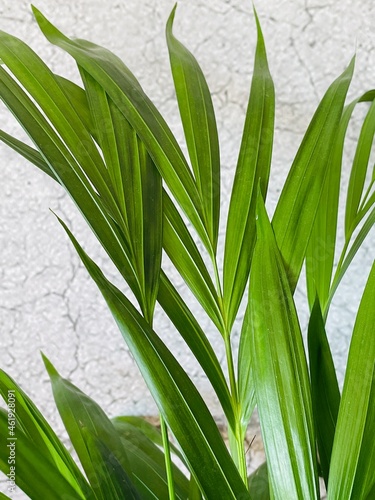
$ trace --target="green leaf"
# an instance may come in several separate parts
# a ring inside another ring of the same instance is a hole
[[[340,393],[330,347],[327,338],[325,330],[324,322],[318,297],[314,304],[309,321],[308,332],[308,346],[312,403],[320,464],[326,486],[327,486],[333,444],[340,401]]]
[[[96,479],[93,485],[93,489],[97,491],[97,496],[106,500],[139,500],[141,498],[135,489],[121,464],[114,453],[96,436],[90,433],[86,427],[82,427],[82,433],[90,460],[96,472]]]
[[[86,480],[67,450],[33,402],[15,381],[1,369],[0,371],[0,393],[5,402],[9,404],[9,397],[10,391],[13,396],[14,402],[14,412],[16,420],[16,428],[14,432],[18,438],[18,431],[23,433],[35,452],[40,454],[45,462],[49,462],[74,489],[82,496],[90,494],[90,489]],[[18,461],[17,463],[17,474],[18,472]]]
[[[356,218],[357,214],[363,194],[366,176],[367,171],[369,167],[369,163],[375,131],[375,101],[373,101],[369,109],[362,126],[354,158],[349,181],[346,205],[345,222],[345,237],[349,238],[352,232],[352,225]]]
[[[223,284],[224,301],[229,329],[235,318],[247,283],[256,236],[255,220],[256,193],[259,180],[264,199],[266,196],[269,176],[272,151],[274,126],[275,100],[274,85],[269,71],[264,41],[258,18],[254,10],[256,21],[258,38],[251,89],[242,139],[230,203],[227,225],[224,259]]]
[[[241,331],[238,359],[238,373],[237,377],[238,381],[238,389],[240,408],[240,416],[243,438],[244,439],[248,425],[256,404],[255,389],[253,369],[253,363],[251,358],[252,346],[251,348],[252,338],[252,333],[249,305],[246,309]]]
[[[93,140],[73,106],[51,71],[30,47],[20,40],[6,33],[0,31],[0,54],[5,64],[31,96],[33,97],[56,130],[81,167],[110,208],[114,216],[118,215],[118,208],[111,193],[108,173]]]
[[[97,463],[97,455],[92,459],[92,442],[87,442],[87,435],[95,437],[109,449],[129,477],[132,476],[131,466],[118,434],[110,420],[96,403],[66,379],[62,378],[48,359],[43,354],[43,359],[51,381],[55,402],[71,441],[89,480],[98,498],[107,499],[101,488],[102,477],[103,472]]]
[[[157,296],[162,250],[162,220],[163,216],[162,199],[162,180],[144,146],[129,123],[100,85],[85,70],[81,69],[81,73],[87,92],[90,109],[99,143],[102,150],[117,201],[125,221],[128,237],[128,245],[131,250],[131,259],[136,272],[143,298],[141,305],[145,317],[151,322]]]
[[[196,59],[172,33],[173,23],[176,9],[175,5],[168,20],[166,28],[166,35],[175,89],[189,154],[195,177],[198,190],[202,199],[207,226],[214,251],[216,251],[218,235],[220,204],[220,157],[218,137],[214,110],[209,89],[202,71]]]
[[[11,497],[9,497],[3,493],[1,491],[0,494],[0,500],[11,500]]]
[[[1,130],[0,131],[0,140],[1,140],[19,154],[39,168],[42,171],[58,182],[58,180],[48,165],[45,161],[42,156],[38,151],[14,137]]]
[[[354,66],[354,57],[347,69],[331,84],[320,103],[312,119],[294,160],[285,183],[276,208],[272,223],[275,233],[276,241],[282,255],[291,289],[293,292],[297,283],[314,223],[324,185],[331,152],[334,145],[342,114],[344,103],[353,72]]]
[[[101,271],[82,249],[68,229],[64,226],[81,259],[102,293],[129,347],[165,421],[178,442],[189,468],[194,474],[204,495],[214,498],[219,490],[224,498],[249,498],[247,490],[231,458],[215,423],[202,398],[190,379],[165,345],[140,314],[123,294],[105,278]]]
[[[359,231],[354,241],[350,247],[341,265],[337,268],[331,287],[329,296],[327,302],[326,311],[328,307],[337,289],[337,288],[350,264],[361,246],[366,237],[375,224],[375,207],[374,207]]]
[[[350,347],[342,397],[338,416],[337,425],[333,447],[328,487],[328,499],[347,498],[354,498],[353,493],[354,483],[363,492],[373,486],[375,460],[375,443],[372,435],[367,432],[374,429],[374,420],[368,420],[374,417],[375,393],[374,387],[375,381],[375,338],[374,334],[375,314],[375,262],[371,270],[360,304],[354,328]],[[362,469],[358,468],[362,463]]]
[[[211,345],[199,324],[179,294],[163,271],[162,271],[159,290],[158,301],[182,337],[202,368],[213,388],[222,406],[225,415],[230,426],[235,429],[235,420],[231,398],[226,380],[218,359]]]
[[[220,332],[223,332],[223,327],[218,297],[215,287],[201,255],[181,216],[166,192],[164,190],[163,195],[164,220],[163,228],[163,244],[165,251],[180,274],[194,294],[208,315],[216,325]]]
[[[45,118],[19,85],[0,67],[0,95],[2,99],[19,121],[40,152],[57,179],[65,188],[77,205],[100,242],[130,286],[138,301],[142,304],[142,295],[130,259],[128,247],[122,233],[102,199],[94,189],[66,147]]]
[[[153,426],[140,417],[115,417],[112,421],[123,442],[132,465],[134,481],[143,498],[150,498],[155,499],[168,498],[168,488],[165,467],[165,458],[163,452],[149,436],[150,428],[157,434],[160,440],[157,445],[161,445],[161,436],[159,431]],[[189,484],[187,479],[174,463],[173,465],[173,474],[175,491],[177,499],[187,499]],[[142,431],[146,429],[146,434]]]
[[[254,499],[259,500],[270,500],[271,498],[269,487],[268,471],[266,462],[263,462],[249,477],[249,490],[250,494]]]
[[[252,357],[256,397],[263,439],[266,453],[270,483],[273,494],[278,499],[306,498],[317,499],[319,494],[312,409],[307,366],[300,328],[288,279],[262,199],[259,194],[257,213],[257,242],[254,252],[250,276],[249,307],[252,332]]]
[[[16,484],[23,491],[33,500],[37,500],[43,498],[51,500],[61,500],[62,497],[86,500],[94,498],[89,489],[86,489],[85,494],[71,485],[68,480],[59,469],[56,463],[52,463],[46,455],[42,453],[38,446],[32,442],[22,429],[16,429],[16,435],[17,439],[14,443],[16,458]],[[8,461],[10,454],[10,445],[14,442],[3,439],[0,446],[0,470],[7,475],[10,471],[10,465]],[[0,436],[8,436],[8,413],[0,407]]]
[[[90,42],[83,40],[71,40],[54,27],[34,6],[33,12],[41,30],[49,41],[66,51],[76,60],[78,65],[91,75],[104,89],[132,126],[144,144],[170,190],[193,225],[196,229],[207,249],[211,250],[212,246],[205,223],[203,204],[193,177],[187,163],[177,142],[163,118],[150,100],[143,91],[135,78],[121,61],[109,51]]]

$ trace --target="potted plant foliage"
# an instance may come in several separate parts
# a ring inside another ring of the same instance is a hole
[[[132,293],[129,297],[109,281],[97,264],[89,257],[65,223],[59,219],[83,263],[103,295],[160,411],[161,431],[135,416],[110,419],[94,401],[60,375],[49,360],[44,357],[55,401],[81,465],[81,469],[27,395],[4,371],[0,372],[0,392],[6,402],[13,395],[16,403],[0,411],[1,436],[17,430],[17,461],[13,480],[32,499],[206,498],[211,499],[320,499],[319,477],[323,477],[329,500],[375,499],[375,265],[371,269],[358,311],[351,341],[343,390],[340,394],[325,325],[331,301],[346,270],[375,221],[374,175],[368,180],[371,147],[375,131],[375,91],[369,91],[346,105],[346,98],[354,67],[354,59],[326,91],[307,129],[288,174],[271,221],[264,206],[269,182],[274,129],[275,95],[260,24],[256,14],[257,42],[250,95],[229,207],[222,267],[218,265],[218,235],[220,215],[220,168],[219,143],[211,95],[197,60],[172,33],[175,8],[167,21],[166,34],[175,89],[189,156],[188,160],[166,122],[124,63],[108,50],[85,40],[68,38],[34,7],[34,16],[46,38],[72,56],[79,68],[82,86],[53,73],[29,46],[8,33],[0,32],[0,97],[26,131],[34,148],[0,130],[0,139],[66,189]],[[159,336],[153,320],[156,301],[161,306],[204,371],[220,403],[228,425],[229,450],[204,400],[178,361]],[[345,137],[355,107],[367,106],[354,157],[346,200],[344,249],[334,265],[341,175]],[[225,367],[221,365],[196,315],[175,287],[161,263],[164,251],[216,328],[226,349]],[[244,436],[255,406],[258,411],[267,462],[249,477],[246,466]],[[293,295],[305,262],[310,318],[305,349]],[[238,352],[234,356],[232,328],[244,297],[247,303]],[[1,438],[0,468],[10,479],[9,442]],[[185,473],[172,461],[172,454],[181,459]],[[323,244],[325,259],[316,258]]]

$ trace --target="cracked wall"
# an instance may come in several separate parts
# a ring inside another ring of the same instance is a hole
[[[114,278],[114,272],[70,200],[54,183],[5,147],[0,146],[0,366],[11,374],[23,386],[55,424],[61,428],[53,408],[50,388],[39,354],[41,349],[62,373],[99,402],[111,414],[154,414],[155,406],[99,293],[80,263],[50,209],[61,216],[91,256]],[[372,28],[375,12],[374,2],[292,0],[288,1],[259,0],[256,4],[264,32],[271,71],[275,82],[277,103],[275,140],[268,206],[272,213],[289,167],[316,105],[327,87],[357,52],[356,73],[350,93],[351,97],[375,85],[375,36]],[[213,94],[220,135],[223,172],[223,211],[226,211],[246,107],[254,56],[255,32],[251,2],[243,0],[180,0],[176,16],[175,33],[194,53],[202,66]],[[164,35],[165,23],[175,0],[137,0],[118,1],[78,0],[74,2],[40,0],[35,4],[66,34],[92,40],[112,50],[126,62],[159,108],[178,137],[182,135],[172,84]],[[374,254],[372,234],[355,260],[333,303],[328,328],[340,380],[344,373],[350,332],[354,321],[355,313]],[[70,78],[77,78],[75,67],[70,58],[46,42],[33,21],[28,2],[24,0],[0,0],[0,28],[21,38],[33,47],[48,63],[53,70]],[[219,409],[207,383],[167,320],[157,311],[155,326],[186,367],[215,412],[219,415]],[[220,357],[224,355],[221,339],[202,314],[201,322]],[[3,105],[0,109],[1,128],[24,137]],[[305,327],[307,318],[304,291],[302,286],[297,292],[297,300],[301,307],[301,322]],[[348,163],[344,168],[344,174],[348,174]],[[182,281],[175,277],[182,289]]]

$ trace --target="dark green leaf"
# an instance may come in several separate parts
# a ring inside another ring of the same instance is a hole
[[[86,427],[82,427],[82,433],[90,460],[96,472],[95,485],[93,483],[93,489],[98,492],[97,496],[106,500],[140,500],[140,496],[135,489],[121,464],[116,457],[112,450],[107,447],[98,437],[90,433]]]
[[[162,445],[160,431],[140,417],[116,417],[112,421],[117,431],[121,436],[130,461],[131,461],[135,485],[142,494],[142,498],[159,499],[164,498],[168,498],[168,488],[165,467],[165,459],[163,450],[156,445],[154,440],[149,437],[152,428],[152,437],[158,436],[158,445]],[[187,479],[178,468],[176,465],[173,465],[173,475],[175,486],[176,499],[187,499],[189,483]]]
[[[265,462],[257,468],[249,477],[249,490],[250,494],[254,499],[259,500],[271,500],[269,485],[267,463]]]
[[[311,313],[308,330],[308,343],[311,389],[312,402],[320,464],[326,486],[327,486],[332,449],[336,426],[337,418],[340,402],[340,393],[330,348],[326,335],[323,317],[318,298],[316,300]]]

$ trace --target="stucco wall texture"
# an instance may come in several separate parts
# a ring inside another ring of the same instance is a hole
[[[0,365],[21,384],[57,428],[61,428],[53,406],[50,385],[39,354],[41,349],[63,374],[100,403],[109,414],[156,414],[156,408],[119,332],[96,287],[83,268],[65,234],[50,209],[62,217],[87,251],[104,268],[111,279],[115,279],[113,269],[68,196],[52,181],[4,146],[0,147]],[[327,87],[357,52],[356,71],[349,97],[375,86],[375,5],[372,0],[258,0],[256,4],[265,37],[271,71],[275,82],[277,106],[275,139],[268,207],[272,213],[287,173],[313,112]],[[252,3],[247,0],[180,0],[176,14],[175,33],[195,54],[203,69],[213,95],[220,136],[222,161],[223,213],[226,213],[241,135],[251,78],[256,37]],[[78,0],[74,1],[36,0],[35,5],[67,35],[89,39],[112,50],[124,60],[163,114],[178,137],[183,138],[172,82],[164,33],[165,24],[175,0]],[[340,287],[331,309],[328,328],[339,376],[342,381],[355,313],[374,254],[374,236],[370,235]],[[33,47],[56,73],[78,80],[74,61],[45,40],[33,19],[28,0],[0,0],[0,28],[21,38]],[[211,390],[185,346],[167,320],[158,309],[154,325],[185,367],[217,416],[220,412]],[[0,108],[0,127],[12,134],[24,137],[18,126],[2,104]],[[200,320],[220,357],[224,354],[221,338],[202,313]],[[301,322],[304,328],[308,319],[303,282],[295,295],[301,310]],[[185,289],[181,279],[171,271],[181,290]],[[344,164],[344,174],[348,173],[349,161]]]

